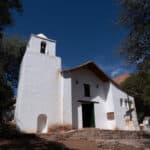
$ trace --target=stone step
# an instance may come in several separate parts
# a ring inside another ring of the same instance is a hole
[[[149,150],[150,146],[150,140],[148,139],[129,139],[131,140],[127,139],[121,139],[113,140],[115,139],[111,140],[97,140],[96,138],[95,142],[96,140],[97,147],[101,148],[102,146],[103,148],[106,147],[106,149],[112,149],[116,150],[118,145],[121,144],[123,144],[125,146],[133,146],[135,148],[147,150]],[[126,147],[125,148],[126,150]]]
[[[80,130],[73,130],[69,132],[61,133],[55,133],[43,134],[39,135],[44,138],[51,139],[49,138],[54,139],[85,139],[89,140],[94,139],[150,139],[150,134],[148,133],[143,132],[139,131],[116,131],[108,130],[92,129],[84,129]]]
[[[122,138],[121,139],[133,138],[137,139],[135,138],[150,138],[150,134],[147,134],[143,132],[131,131],[118,131],[102,130],[85,130],[79,131],[79,130],[72,135],[74,137],[83,137],[81,136],[88,137],[90,136],[98,138],[110,139],[113,138],[111,139],[117,138],[115,139],[120,138],[118,139]]]

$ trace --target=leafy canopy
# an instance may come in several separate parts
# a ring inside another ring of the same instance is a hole
[[[20,60],[22,56],[22,51],[19,49],[24,45],[24,41],[23,41],[18,38],[7,38],[3,39],[3,33],[5,28],[10,25],[13,25],[15,21],[14,20],[14,13],[16,12],[20,14],[21,14],[23,10],[21,0],[0,0],[0,123],[10,119],[9,117],[13,109],[13,105],[14,101],[12,100],[13,94],[13,90],[12,86],[15,85],[18,77],[18,73],[20,62]]]
[[[23,9],[22,4],[20,0],[0,0],[0,38],[1,40],[4,28],[10,25],[14,24],[14,18],[13,16],[15,11],[19,13],[20,15],[23,11]]]
[[[20,64],[25,50],[26,40],[23,39],[16,36],[11,37],[3,38],[2,43],[0,49],[0,123],[10,120],[13,116],[12,117],[14,106],[15,101],[13,99],[13,88],[17,86],[19,70]]]
[[[3,123],[5,121],[11,120],[12,113],[11,112],[13,111],[14,107],[14,101],[12,99],[13,95],[13,91],[11,87],[11,86],[8,85],[7,80],[3,77],[1,75],[0,80],[0,123]]]
[[[0,48],[0,74],[6,77],[5,78],[5,79],[10,82],[13,86],[15,86],[18,79],[19,71],[20,64],[25,50],[26,44],[26,40],[23,38],[15,36],[11,36],[13,37],[9,37],[3,38],[1,47]]]
[[[128,34],[126,38],[123,42],[121,46],[120,54],[124,55],[127,60],[128,63],[132,64],[136,64],[138,70],[143,71],[150,71],[150,0],[122,0],[120,4],[121,8],[121,10],[119,20],[120,24],[125,27],[128,31]]]
[[[143,122],[142,121],[145,116],[149,116],[150,114],[149,107],[150,109],[150,78],[148,73],[142,73],[144,72],[140,73],[142,72],[135,74],[131,75],[131,77],[127,78],[122,84],[122,88],[130,95],[131,95],[135,98],[135,102],[137,110],[137,111],[139,122]]]

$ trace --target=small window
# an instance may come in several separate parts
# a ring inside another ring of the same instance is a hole
[[[133,102],[130,100],[128,102],[128,107],[130,108],[134,108]]]
[[[42,41],[41,43],[41,47],[40,52],[44,54],[45,54],[46,46],[46,42]]]
[[[75,83],[78,84],[79,84],[78,80],[76,80]]]
[[[84,84],[84,96],[86,97],[90,97],[90,85],[88,84]]]
[[[99,88],[99,84],[96,84],[96,88]]]
[[[125,99],[125,107],[128,107],[128,101],[129,100]]]
[[[114,120],[115,116],[114,118],[114,112],[108,112],[107,115],[107,120]]]
[[[123,98],[120,98],[120,106],[123,107]]]

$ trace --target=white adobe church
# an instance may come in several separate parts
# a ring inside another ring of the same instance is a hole
[[[47,133],[50,127],[56,124],[65,125],[69,125],[73,128],[77,128],[77,129],[90,127],[95,128],[115,130],[115,129],[124,130],[139,130],[134,99],[134,98],[128,95],[113,81],[93,62],[88,62],[77,67],[67,70],[62,70],[61,65],[61,58],[56,56],[56,41],[49,39],[43,34],[39,34],[37,35],[31,35],[30,39],[27,46],[22,62],[20,70],[20,74],[18,92],[15,113],[15,120],[17,125],[20,130],[29,133],[34,133],[38,132],[43,133]]]

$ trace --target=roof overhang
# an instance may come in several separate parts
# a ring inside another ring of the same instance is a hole
[[[63,70],[62,73],[65,73],[72,72],[76,71],[80,69],[89,69],[94,72],[97,76],[101,78],[101,80],[105,81],[103,82],[109,81],[109,79],[107,75],[93,62],[88,62],[86,63],[85,63],[81,65],[67,70]]]
[[[112,79],[105,74],[94,62],[90,61],[83,64],[81,64],[81,65],[67,70],[63,70],[62,73],[69,73],[80,70],[81,69],[89,69],[95,73],[101,80],[105,82],[109,82],[109,81],[118,88],[123,91],[119,85],[115,83]]]

